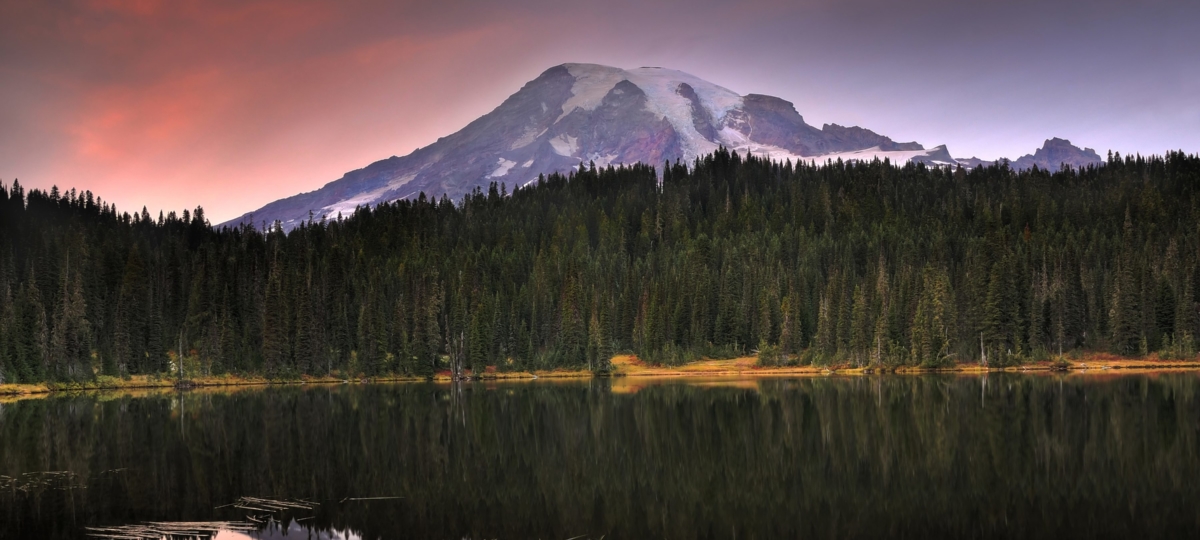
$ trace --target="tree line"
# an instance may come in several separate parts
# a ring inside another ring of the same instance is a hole
[[[782,163],[721,149],[693,162],[599,168],[591,164],[511,191],[495,183],[455,201],[425,197],[384,203],[335,220],[304,222],[287,231],[279,224],[214,229],[201,209],[157,215],[122,212],[88,192],[24,190],[17,181],[0,188],[0,376],[4,381],[79,380],[136,374],[246,374],[431,375],[437,371],[525,370],[564,367],[606,371],[615,353],[631,352],[652,363],[677,364],[700,358],[756,354],[764,365],[812,363],[886,367],[984,361],[1004,366],[1081,351],[1192,356],[1200,326],[1200,157],[1177,152],[1152,157],[1111,155],[1103,165],[1078,169],[1014,171],[1004,162],[971,170],[887,162]]]

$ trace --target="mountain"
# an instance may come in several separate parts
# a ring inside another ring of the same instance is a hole
[[[1067,140],[1059,138],[1052,138],[1045,141],[1044,145],[1033,154],[1023,156],[1012,162],[1011,166],[1017,170],[1029,169],[1035,166],[1041,169],[1057,171],[1065,164],[1075,168],[1081,168],[1091,165],[1099,165],[1105,161],[1092,148],[1080,148],[1073,145]]]
[[[680,71],[649,67],[627,70],[592,64],[564,64],[548,69],[494,109],[457,132],[403,157],[390,157],[349,173],[317,190],[281,199],[222,225],[274,223],[278,219],[287,230],[309,218],[334,218],[352,213],[357,206],[414,197],[422,192],[434,198],[445,194],[454,199],[492,182],[504,183],[511,188],[535,181],[540,174],[566,171],[586,161],[600,166],[640,162],[660,166],[665,161],[691,161],[722,146],[779,159],[805,160],[890,158],[894,162],[914,161],[948,165],[956,163],[943,145],[928,150],[916,142],[898,142],[864,128],[825,124],[819,129],[806,123],[792,103],[776,97],[755,94],[741,95]]]

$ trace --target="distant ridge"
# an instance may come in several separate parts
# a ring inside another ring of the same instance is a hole
[[[1028,170],[1035,166],[1044,170],[1057,171],[1064,165],[1078,168],[1101,164],[1105,161],[1091,148],[1080,148],[1073,145],[1067,140],[1055,137],[1046,140],[1042,147],[1036,150],[1034,154],[1027,154],[1014,161],[1010,161],[1010,167],[1016,170]],[[957,163],[966,168],[985,167],[993,165],[1000,160],[992,161],[973,158],[956,158]]]

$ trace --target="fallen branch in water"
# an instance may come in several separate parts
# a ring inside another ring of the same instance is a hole
[[[393,500],[402,499],[405,497],[395,496],[389,496],[387,497],[348,497],[341,500],[340,503],[359,501],[366,501],[389,500]]]

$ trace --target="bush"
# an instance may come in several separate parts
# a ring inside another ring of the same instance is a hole
[[[1183,360],[1195,358],[1196,352],[1194,339],[1190,332],[1184,332],[1178,339],[1174,339],[1173,335],[1166,335],[1163,339],[1163,346],[1159,353],[1160,358],[1168,360]]]
[[[95,380],[95,387],[106,388],[117,387],[121,385],[121,380],[116,377],[105,375],[98,375]]]
[[[919,366],[923,368],[934,368],[932,369],[941,368],[952,367],[957,364],[952,355],[947,355],[938,357],[925,359]]]
[[[695,352],[682,348],[673,343],[668,343],[657,351],[652,351],[643,359],[652,364],[671,366],[679,366],[699,359]]]
[[[761,367],[777,367],[783,364],[785,356],[782,352],[781,347],[763,342],[759,344],[757,356],[757,365]]]

